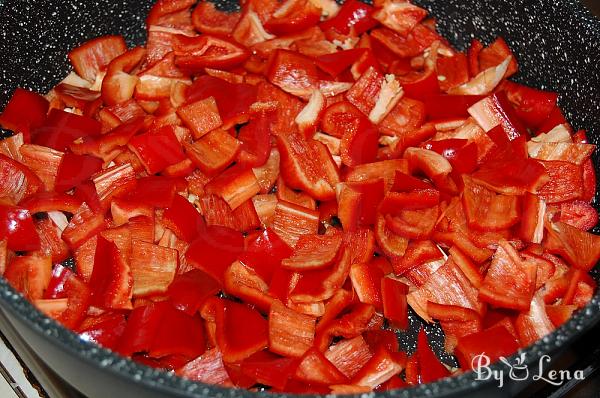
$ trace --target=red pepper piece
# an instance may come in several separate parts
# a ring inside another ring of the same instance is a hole
[[[428,12],[424,9],[410,3],[402,4],[386,1],[382,3],[382,8],[378,9],[372,16],[382,24],[404,36],[408,34],[414,27],[426,17]]]
[[[517,251],[509,244],[505,241],[501,241],[497,249],[482,285],[479,294],[481,299],[494,305],[499,307],[526,311],[529,307],[535,288],[535,284],[537,267],[536,264],[522,259]]]
[[[126,309],[131,307],[132,279],[129,270],[129,266],[125,262],[120,251],[114,243],[99,235],[97,243],[93,271],[90,280],[91,298],[92,304],[103,308]]]
[[[215,295],[220,289],[220,285],[217,281],[207,274],[200,270],[195,269],[182,274],[177,275],[169,286],[168,293],[169,299],[176,308],[183,311],[189,315],[194,315],[208,298]]]
[[[67,308],[61,314],[58,319],[58,321],[68,328],[73,329],[77,328],[81,323],[87,314],[91,301],[91,290],[89,286],[78,278],[74,273],[64,282],[64,291],[67,298]]]
[[[16,131],[22,132],[25,138],[25,142],[30,142],[30,131],[44,125],[49,106],[49,102],[42,96],[38,94],[21,88],[17,88],[3,111],[0,115],[0,126]]]
[[[352,306],[342,317],[332,320],[326,324],[319,328],[315,337],[315,347],[323,352],[329,347],[334,337],[354,338],[368,330],[375,315],[375,308],[370,305],[362,303],[357,303]]]
[[[340,146],[340,154],[342,162],[345,166],[353,167],[375,161],[377,154],[379,134],[375,126],[364,115],[358,115],[355,119],[344,126],[346,128],[343,134]]]
[[[333,77],[336,77],[349,68],[363,56],[367,51],[367,49],[361,48],[356,48],[354,49],[346,50],[324,55],[317,57],[316,63],[319,68]]]
[[[359,122],[364,116],[359,109],[347,101],[340,101],[329,106],[325,111],[321,120],[321,129],[328,134],[335,137],[341,138],[350,131],[357,129]]]
[[[223,123],[221,127],[226,130],[235,125],[246,122],[249,117],[249,107],[256,101],[257,91],[256,87],[245,83],[233,84],[221,79],[207,75],[203,75],[196,79],[192,85],[186,89],[187,104],[211,97],[216,101],[220,117]]]
[[[432,189],[432,185],[427,182],[398,170],[394,175],[393,185],[390,191],[397,192],[410,192],[416,190],[427,190]]]
[[[204,331],[204,326],[201,319],[197,316],[191,316],[171,306],[166,306],[151,343],[148,353],[150,357],[160,358],[169,355],[181,355],[190,358],[194,358],[204,353],[206,349]]]
[[[315,318],[292,310],[283,305],[280,301],[274,301],[270,308],[269,317],[269,349],[273,352],[288,357],[302,357],[312,346],[314,341],[315,331]]]
[[[423,99],[427,117],[432,120],[441,119],[463,118],[468,116],[468,109],[476,103],[480,101],[484,98],[483,96],[467,95],[435,95]]]
[[[175,195],[171,205],[165,209],[163,216],[163,222],[169,229],[173,231],[178,238],[190,243],[201,233],[205,230],[204,220],[196,208],[186,199],[179,195]]]
[[[223,363],[222,356],[218,348],[212,348],[199,357],[176,370],[176,374],[182,377],[207,384],[212,384],[226,386],[231,386],[233,385],[229,375]]]
[[[429,383],[448,376],[451,374],[435,355],[431,349],[423,328],[419,332],[417,346],[417,354],[419,359],[420,371],[420,378],[422,383]]]
[[[331,385],[340,384],[345,384],[348,380],[346,376],[342,373],[320,352],[317,349],[313,348],[306,353],[301,360],[296,371],[295,378],[309,384]]]
[[[495,362],[501,357],[508,357],[518,350],[520,344],[504,325],[498,325],[488,329],[459,338],[455,353],[461,367],[466,370],[476,369],[480,366],[486,365],[485,359],[479,356],[484,354],[489,358],[490,364]],[[481,362],[477,359],[480,358]]]
[[[129,147],[138,157],[149,174],[154,174],[163,170],[169,166],[185,160],[185,155],[182,150],[181,145],[175,135],[171,126],[166,126],[157,130],[138,135],[132,138],[129,142]]]
[[[99,71],[104,69],[110,62],[113,59],[127,51],[127,46],[122,36],[104,36],[90,40],[69,52],[69,59],[76,73],[88,81],[93,82]]]
[[[115,350],[118,343],[125,329],[127,321],[124,314],[119,312],[107,312],[98,316],[92,316],[85,318],[77,330],[77,331],[81,336],[89,341],[92,341],[106,348]]]
[[[258,383],[280,389],[284,389],[290,378],[295,372],[295,368],[297,364],[295,360],[291,358],[283,358],[270,353],[266,350],[255,354],[244,360],[241,366],[241,370],[244,375],[250,377]]]
[[[387,277],[381,279],[381,290],[384,314],[385,317],[394,328],[405,330],[408,326],[408,308],[406,295],[408,294],[408,286],[403,283],[391,278]]]
[[[546,120],[542,122],[537,131],[536,134],[537,135],[549,132],[554,128],[559,125],[565,125],[569,131],[571,128],[567,122],[564,116],[560,107],[556,105],[551,112]]]
[[[378,246],[386,256],[393,263],[403,257],[408,245],[408,239],[395,233],[388,228],[385,217],[382,215],[378,215],[375,226],[375,236]]]
[[[487,133],[497,126],[501,126],[509,140],[512,141],[520,137],[528,137],[527,130],[518,117],[505,92],[500,91],[478,102],[469,108],[468,112]]]
[[[295,246],[300,236],[307,234],[315,234],[318,232],[319,220],[319,212],[284,201],[279,201],[276,206],[275,213],[271,227],[275,233],[291,247]]]
[[[440,89],[445,92],[446,92],[452,88],[465,83],[469,81],[469,73],[467,56],[463,53],[457,53],[451,57],[438,57],[436,66],[437,74],[441,80],[438,81]],[[444,79],[441,79],[442,75]]]
[[[441,39],[438,34],[421,24],[418,24],[405,38],[389,28],[378,28],[371,31],[371,37],[381,43],[398,56],[402,58],[410,58],[422,54],[424,50],[432,45],[436,41]]]
[[[76,186],[73,196],[78,199],[83,201],[93,212],[100,212],[103,210],[94,183],[91,181],[86,181]]]
[[[175,64],[183,70],[191,72],[198,72],[206,68],[229,69],[241,64],[250,56],[250,52],[244,47],[235,42],[222,37],[214,36],[206,33],[198,36],[194,36],[190,37],[182,35],[178,35],[174,44]]]
[[[220,11],[215,7],[214,3],[208,2],[203,2],[198,4],[197,4],[192,13],[192,23],[197,31],[211,34],[222,35],[230,34],[239,20],[240,16],[239,12]]]
[[[181,21],[189,22],[189,10],[194,4],[194,2],[190,0],[185,0],[181,1],[177,0],[158,0],[151,8],[145,21],[147,25],[154,25],[174,27],[181,27],[185,24]]]
[[[470,258],[457,247],[453,246],[449,249],[449,253],[453,260],[467,278],[471,283],[471,284],[479,289],[483,282],[483,277],[480,270],[478,266],[473,263]]]
[[[531,302],[528,310],[519,313],[515,321],[515,325],[522,348],[528,346],[552,332],[555,328],[553,324],[548,317],[545,310],[545,304],[540,294],[536,294]]]
[[[560,221],[585,231],[589,230],[595,226],[598,222],[598,214],[595,208],[591,206],[588,202],[578,201],[569,202],[561,203],[559,221]]]
[[[351,28],[355,35],[360,35],[374,27],[378,24],[377,20],[373,19],[372,15],[374,10],[372,6],[361,2],[357,0],[349,0],[343,4],[340,10],[336,16],[325,21],[320,24],[321,29],[326,33],[329,29],[333,29],[338,33],[344,35],[349,35]]]
[[[400,373],[403,369],[403,364],[394,356],[388,351],[384,347],[380,346],[371,358],[357,374],[351,380],[352,384],[368,387],[372,389],[384,383]]]
[[[304,235],[300,237],[291,256],[282,260],[281,265],[284,268],[294,270],[298,272],[325,268],[331,265],[337,259],[339,250],[342,246],[342,234],[336,233],[327,235]]]
[[[410,239],[427,239],[433,232],[439,213],[439,205],[425,209],[409,210],[405,209],[401,210],[395,215],[386,214],[385,216],[386,226],[393,232],[403,237]]]
[[[394,332],[390,330],[379,330],[369,330],[364,333],[363,336],[371,351],[372,352],[376,352],[379,347],[382,346],[387,350],[392,353],[399,351],[399,345],[398,338]]]
[[[384,79],[383,75],[374,68],[372,67],[365,71],[345,95],[347,100],[351,103],[364,114],[368,116],[375,105]]]
[[[129,355],[139,352],[147,352],[153,344],[154,338],[162,320],[164,312],[172,305],[167,301],[152,303],[147,305],[134,308],[129,314],[127,318],[127,323],[125,329],[117,347],[117,351],[123,355]]]
[[[378,178],[377,179],[355,182],[346,182],[337,186],[338,191],[337,195],[338,201],[338,216],[342,224],[344,231],[351,232],[355,231],[361,227],[372,225],[376,222],[377,210],[384,196],[384,183],[382,179]]]
[[[342,340],[329,348],[324,354],[327,359],[342,373],[347,377],[350,378],[354,377],[366,363],[370,360],[373,355],[369,347],[361,335],[352,339]]]
[[[51,299],[66,298],[67,296],[65,289],[65,285],[67,280],[74,274],[70,269],[65,267],[60,264],[56,264],[53,269],[50,281],[44,293],[43,298],[46,299]]]
[[[502,84],[499,89],[505,91],[509,101],[514,105],[516,114],[530,129],[537,129],[550,115],[556,106],[558,94],[553,92],[545,91],[540,90],[506,80]]]
[[[267,75],[269,81],[286,92],[304,99],[308,100],[311,95],[313,90],[318,88],[319,75],[317,67],[312,59],[298,53],[286,50],[278,49],[273,56]]]
[[[427,311],[430,317],[433,319],[444,321],[459,321],[466,322],[474,320],[480,320],[481,318],[477,312],[471,309],[454,305],[448,305],[440,304],[429,301],[427,304]]]
[[[15,257],[8,265],[4,274],[5,278],[13,288],[20,292],[29,300],[36,300],[41,299],[51,279],[52,267],[51,257],[38,253],[34,253],[29,255]]]
[[[573,305],[546,305],[545,308],[548,317],[554,325],[557,328],[568,321],[571,317],[575,310],[577,310],[577,306]]]
[[[253,270],[238,261],[234,261],[225,271],[224,276],[224,287],[227,294],[237,297],[245,302],[254,306],[264,313],[268,311],[274,299],[268,292],[269,287]]]
[[[505,60],[508,56],[512,56],[510,63],[504,77],[506,79],[518,71],[518,66],[516,58],[502,37],[499,37],[488,46],[482,49],[481,50],[478,55],[478,63],[480,72],[489,68],[497,66]]]
[[[178,191],[183,190],[186,185],[185,180],[178,178],[159,176],[149,176],[137,179],[137,183],[135,189],[128,194],[124,199],[136,204],[145,205],[158,208],[167,208],[171,206]]]
[[[479,230],[488,231],[492,231],[505,229],[514,225],[520,220],[520,214],[518,204],[518,197],[506,195],[497,194],[480,185],[475,184],[470,177],[463,176],[463,181],[465,186],[463,200],[464,209],[469,227]]]
[[[359,165],[348,170],[345,176],[345,181],[352,182],[375,180],[383,178],[385,185],[384,191],[386,192],[390,190],[393,184],[396,173],[408,173],[408,162],[403,159],[390,159],[392,160],[387,160]]]
[[[581,270],[588,271],[593,268],[600,258],[600,247],[598,247],[599,238],[595,235],[581,230],[562,222],[557,222],[546,226],[547,234],[543,244],[546,249],[551,253],[560,255],[563,258],[571,265]]]
[[[266,320],[257,311],[246,305],[223,300],[222,299],[216,309],[217,339],[218,346],[222,353],[224,361],[232,363],[240,362],[253,354],[266,348],[268,344],[268,325]]]
[[[8,250],[19,251],[34,251],[40,249],[40,239],[38,235],[30,212],[26,209],[13,206],[0,205],[0,240],[7,239]]]
[[[137,103],[131,102],[132,107],[127,103],[132,97],[139,80],[137,76],[130,74],[145,58],[146,50],[142,47],[135,47],[120,55],[113,59],[108,65],[105,76],[102,80],[102,99],[105,105],[113,107],[117,106],[118,108],[111,109],[120,121],[126,121],[127,118],[115,109],[126,109],[130,110],[138,108]]]
[[[384,305],[382,295],[383,293],[381,288],[382,284],[383,272],[373,264],[365,263],[352,264],[349,275],[355,292],[357,295],[360,302],[373,305],[378,311],[382,310]]]
[[[70,213],[76,213],[76,212],[82,204],[81,200],[70,195],[53,192],[41,192],[27,198],[20,203],[21,206],[28,209],[32,214],[44,212],[57,211],[62,211]]]
[[[538,189],[537,193],[539,197],[549,203],[557,203],[579,199],[583,191],[583,180],[582,167],[569,162],[559,161],[540,161],[549,177],[547,182]]]
[[[139,132],[144,126],[144,118],[138,117],[119,125],[108,132],[99,136],[88,136],[70,144],[69,147],[74,154],[81,155],[91,155],[100,158],[109,158],[114,155],[114,151],[127,144],[131,138]]]
[[[243,167],[256,167],[264,165],[268,160],[270,153],[271,125],[274,117],[270,114],[262,114],[250,119],[250,122],[241,128],[238,135],[238,139],[241,143],[240,149],[237,160]]]
[[[265,282],[270,283],[273,273],[280,265],[282,260],[292,255],[292,249],[269,228],[267,228],[248,244],[243,254],[239,258],[241,262],[255,270],[256,272]]]
[[[297,33],[316,25],[320,20],[322,10],[308,0],[286,0],[279,8],[274,11],[271,18],[265,23],[264,28],[276,35],[287,35]]]
[[[244,247],[243,237],[240,233],[229,228],[217,226],[207,226],[190,245],[185,255],[189,263],[207,273],[222,283],[225,271],[238,257],[242,252]]]
[[[381,203],[379,209],[382,214],[400,215],[402,210],[414,210],[430,208],[439,204],[440,200],[440,193],[435,189],[429,188],[427,189],[419,189],[408,192],[388,192]]]
[[[84,155],[78,155],[68,152],[62,156],[61,161],[56,178],[55,190],[61,192],[67,191],[75,187],[84,181],[89,180],[91,176],[100,171],[102,167],[103,161],[100,159],[92,156]]]
[[[43,125],[39,127],[33,132],[32,141],[35,144],[48,147],[60,151],[65,151],[76,139],[89,136],[100,136],[101,124],[92,118],[63,111],[56,109],[51,109]]]

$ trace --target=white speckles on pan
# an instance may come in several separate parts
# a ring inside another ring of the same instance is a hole
[[[592,141],[598,145],[600,133],[600,23],[575,0],[561,1],[529,0],[414,0],[430,10],[437,17],[442,33],[463,50],[474,36],[490,43],[498,34],[504,36],[518,58],[521,69],[518,80],[534,86],[558,91],[561,95],[561,103],[575,128],[584,128],[592,132]],[[145,36],[143,25],[151,0],[48,0],[42,1],[0,0],[0,108],[4,105],[15,88],[21,86],[44,92],[63,78],[69,68],[66,55],[69,49],[88,39],[108,33],[122,33],[130,44],[140,44]],[[208,386],[183,380],[171,374],[133,363],[81,339],[39,313],[4,281],[0,279],[0,304],[32,327],[37,333],[49,336],[48,340],[76,356],[83,358],[110,373],[119,373],[133,383],[138,383],[170,396],[185,396],[209,398],[234,397],[257,397],[254,393]],[[528,361],[537,362],[541,355],[563,349],[577,334],[600,319],[600,297],[597,293],[590,304],[554,333],[525,350]],[[428,385],[372,396],[391,397],[460,396],[485,384],[470,373]],[[414,348],[414,340],[400,335],[401,345],[408,350]],[[219,7],[229,9],[237,7],[235,1],[219,0]],[[434,328],[427,333],[438,344],[440,340]],[[599,280],[597,268],[593,277]],[[287,395],[269,394],[275,398]],[[419,327],[413,319],[411,326]]]

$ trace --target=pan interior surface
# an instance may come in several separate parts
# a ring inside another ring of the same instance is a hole
[[[465,50],[473,37],[488,43],[502,35],[518,58],[520,71],[516,80],[535,87],[560,92],[560,106],[566,111],[567,118],[575,128],[589,130],[592,143],[600,143],[600,23],[576,0],[548,2],[540,0],[499,1],[487,0],[414,1],[429,10],[437,19],[440,32],[461,50]],[[19,0],[0,0],[0,53],[2,61],[0,68],[0,110],[4,107],[16,87],[23,87],[44,93],[61,80],[70,70],[66,55],[70,49],[91,38],[107,34],[122,34],[131,46],[145,41],[144,19],[153,1],[99,0],[92,2],[68,0],[49,0],[42,2],[23,2]],[[26,322],[35,330],[74,355],[94,363],[112,373],[170,394],[203,397],[254,397],[254,393],[199,384],[178,378],[170,374],[128,361],[80,338],[44,316],[1,279],[0,284],[0,300],[5,308]],[[590,304],[550,335],[525,350],[529,362],[537,362],[543,354],[555,351],[600,320],[600,296],[597,292]],[[474,388],[481,384],[471,372],[463,375],[427,385],[380,394],[391,397],[443,395]],[[420,321],[412,315],[410,331],[399,336],[403,348],[412,352]],[[439,328],[430,327],[427,332],[434,341],[434,348],[439,355],[443,350],[443,337]],[[237,8],[237,2],[220,0],[216,2],[220,9]],[[600,274],[597,266],[592,275],[598,282]],[[595,153],[594,162],[597,169],[600,161]],[[446,355],[444,360],[451,364],[452,358]],[[600,233],[597,225],[593,232]],[[270,394],[275,397],[286,395]]]

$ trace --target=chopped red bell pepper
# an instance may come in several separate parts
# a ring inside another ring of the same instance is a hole
[[[185,155],[178,140],[174,133],[172,127],[165,127],[133,137],[129,142],[129,147],[138,157],[144,166],[148,174],[154,174],[163,170],[167,167],[182,161],[185,159]]]
[[[315,335],[315,318],[304,314],[299,313],[288,308],[278,301],[274,301],[270,308],[269,317],[269,349],[273,352],[288,357],[301,357],[312,347]]]
[[[303,356],[296,371],[295,378],[303,382],[310,384],[332,385],[339,384],[343,384],[348,381],[347,377],[342,373],[320,352],[316,349],[312,348]]]
[[[419,359],[420,377],[422,383],[429,383],[448,376],[451,374],[435,355],[431,349],[426,336],[424,329],[419,330],[417,346],[417,355]]]
[[[567,261],[573,266],[583,270],[588,271],[593,268],[600,258],[600,247],[598,247],[598,242],[600,238],[596,235],[581,230],[562,222],[551,223],[546,225],[547,234],[543,244],[548,251],[559,255]]]
[[[181,239],[189,243],[191,243],[200,234],[206,229],[204,221],[197,209],[186,199],[180,195],[175,195],[171,205],[165,209],[163,216],[163,223]]]
[[[367,50],[362,48],[357,48],[353,49],[340,51],[334,53],[321,55],[322,56],[317,57],[316,63],[319,68],[333,77],[336,77],[349,68],[365,54]]]
[[[380,178],[363,181],[341,183],[337,186],[338,216],[345,232],[353,232],[362,227],[373,225],[376,221],[378,207],[384,196],[384,183]]]
[[[368,362],[364,366],[352,379],[352,384],[373,388],[377,387],[397,375],[403,370],[403,366],[398,359],[389,352],[384,347],[380,346]]]
[[[497,325],[477,333],[475,333],[459,338],[455,353],[460,365],[464,369],[472,369],[476,370],[481,366],[486,366],[496,361],[501,357],[507,357],[516,352],[519,347],[519,343],[504,325]],[[486,355],[489,359],[489,363],[486,364],[486,359],[481,355]]]
[[[406,296],[408,292],[408,286],[403,283],[389,277],[381,278],[381,289],[384,315],[395,329],[405,330],[408,326],[408,308]]]
[[[241,64],[250,56],[250,52],[244,47],[235,42],[225,38],[204,33],[198,36],[190,36],[179,35],[174,43],[175,65],[183,70],[191,72],[196,72],[208,68],[230,69]]]
[[[283,268],[294,270],[298,272],[319,269],[328,267],[336,260],[343,241],[342,234],[336,233],[327,235],[304,235],[300,237],[295,247],[292,255],[288,258],[284,258],[280,263]]]
[[[320,24],[321,29],[325,32],[331,29],[342,35],[349,35],[352,31],[355,35],[359,35],[369,30],[377,25],[378,21],[373,19],[372,15],[374,10],[372,6],[361,2],[357,0],[348,0],[343,5],[337,15],[325,21]]]
[[[196,5],[192,13],[192,23],[196,29],[200,32],[219,35],[225,35],[232,32],[240,17],[240,12],[221,11],[215,7],[214,3],[208,2],[203,2]]]
[[[115,312],[108,312],[97,316],[89,316],[85,318],[79,327],[78,330],[81,336],[89,341],[95,342],[109,349],[115,350],[123,333],[124,333],[127,322],[123,313]]]
[[[38,235],[30,212],[26,209],[13,206],[0,205],[0,240],[7,239],[8,250],[19,251],[34,251],[40,249],[40,239]]]
[[[286,0],[279,8],[274,11],[271,18],[266,22],[264,26],[268,31],[278,35],[287,35],[297,33],[316,25],[320,21],[321,15],[321,9],[309,0]]]
[[[0,116],[0,126],[16,131],[22,132],[25,138],[25,142],[30,142],[31,137],[30,132],[42,126],[45,122],[49,106],[49,102],[45,98],[38,94],[21,88],[17,88],[6,106]]]
[[[168,293],[169,299],[176,308],[183,311],[189,315],[195,314],[208,298],[215,295],[220,289],[220,284],[213,278],[199,269],[194,269],[182,274],[176,275],[168,289]]]
[[[51,109],[45,122],[32,132],[32,142],[35,144],[48,147],[60,151],[64,151],[76,140],[81,138],[90,136],[94,137],[100,135],[101,128],[101,124],[97,121],[89,117],[75,114],[56,109]]]
[[[78,155],[68,152],[62,156],[56,177],[55,190],[62,192],[67,191],[77,186],[81,183],[90,179],[90,177],[101,170],[103,162],[101,159],[92,156],[84,155]]]
[[[297,364],[295,359],[291,358],[283,358],[270,353],[266,350],[255,354],[246,359],[242,362],[241,369],[242,373],[247,376],[252,378],[255,382],[272,387],[276,389],[284,389],[295,371]]]
[[[116,244],[100,236],[98,236],[93,270],[89,282],[91,293],[91,304],[102,308],[125,309],[131,308],[132,280],[128,264],[124,260]]]
[[[9,263],[3,276],[12,287],[24,295],[27,299],[32,300],[42,299],[44,293],[51,279],[52,271],[52,266],[51,257],[37,252],[24,256],[19,256]]]
[[[271,61],[269,69],[267,73],[267,77],[270,82],[279,87],[286,92],[304,99],[308,100],[314,89],[318,89],[318,70],[313,60],[301,54],[286,50],[279,50],[275,52]]]
[[[78,75],[93,83],[98,73],[102,70],[109,64],[111,60],[125,52],[127,50],[127,46],[123,37],[114,35],[115,36],[104,36],[96,38],[86,42],[69,52],[69,59],[75,71]]]
[[[354,290],[360,302],[373,305],[377,310],[381,311],[384,307],[382,285],[383,272],[373,264],[365,263],[357,263],[352,265],[349,276]]]

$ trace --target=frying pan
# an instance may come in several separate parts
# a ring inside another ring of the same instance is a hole
[[[561,105],[573,126],[591,131],[591,142],[598,144],[600,127],[600,23],[580,2],[573,0],[447,0],[443,1],[421,0],[416,2],[438,18],[440,32],[460,49],[465,49],[472,38],[477,37],[489,42],[499,35],[505,38],[516,55],[521,69],[516,80],[540,88],[559,92]],[[152,0],[0,0],[0,110],[5,105],[15,87],[24,87],[44,93],[61,80],[69,70],[66,54],[68,50],[91,38],[106,34],[123,34],[129,45],[140,44],[145,40],[144,20]],[[19,333],[41,358],[64,379],[89,397],[127,396],[161,397],[194,397],[211,398],[230,397],[255,398],[262,396],[283,398],[289,395],[227,389],[184,380],[168,373],[137,364],[81,339],[42,314],[0,278],[0,306]],[[498,382],[478,380],[472,371],[459,376],[445,379],[431,384],[369,396],[377,397],[474,396],[512,396],[527,385],[506,380],[504,389],[497,388]],[[600,321],[600,294],[597,293],[589,304],[564,325],[523,351],[527,364],[537,364],[543,355],[556,356],[580,335]],[[416,331],[420,326],[419,320],[411,314],[411,326],[407,332],[398,334],[402,347],[411,353],[414,349]],[[452,358],[442,355],[443,337],[440,329],[429,325],[427,332],[434,348],[447,364],[452,364]],[[218,7],[232,10],[237,7],[237,1],[219,0]],[[591,271],[596,281],[600,281],[600,266]],[[594,156],[595,167],[600,170],[600,160]],[[490,368],[499,371],[504,365],[496,364]],[[598,225],[593,232],[600,232]]]

